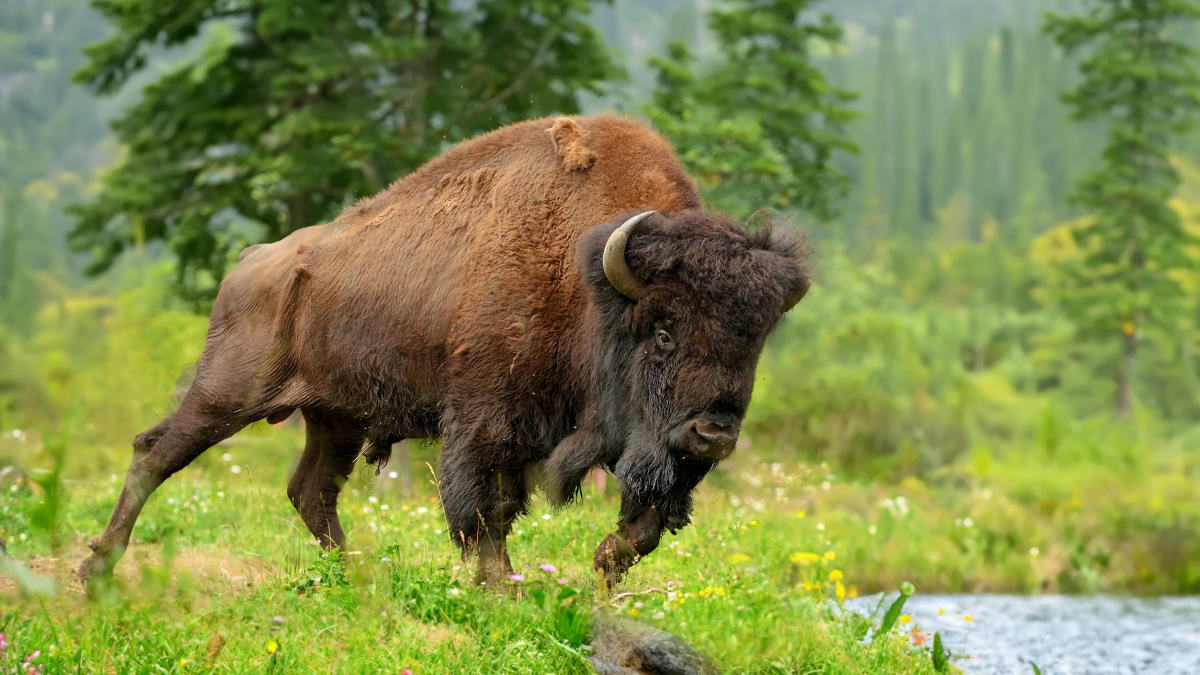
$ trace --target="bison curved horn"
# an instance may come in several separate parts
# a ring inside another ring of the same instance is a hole
[[[647,211],[634,216],[627,220],[610,235],[604,249],[602,262],[605,276],[615,289],[623,295],[636,301],[646,294],[646,285],[634,275],[625,257],[625,250],[630,234],[639,223],[655,211]]]

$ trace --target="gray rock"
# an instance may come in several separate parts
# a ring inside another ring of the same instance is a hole
[[[592,648],[593,654],[589,660],[599,675],[715,675],[718,671],[713,664],[679,637],[645,624],[621,617],[598,613],[593,622]]]

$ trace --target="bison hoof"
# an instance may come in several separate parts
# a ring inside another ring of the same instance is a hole
[[[89,596],[93,596],[97,589],[111,581],[114,564],[109,557],[95,553],[83,561],[77,573],[77,578]]]
[[[639,558],[638,554],[625,538],[614,532],[604,539],[596,550],[593,561],[594,568],[603,575],[608,590],[613,589],[623,578],[625,574]]]

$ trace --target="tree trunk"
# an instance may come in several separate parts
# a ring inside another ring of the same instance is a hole
[[[1116,407],[1115,411],[1118,418],[1124,419],[1129,416],[1131,408],[1131,384],[1135,362],[1136,350],[1136,336],[1135,331],[1127,328],[1123,335],[1123,345],[1117,385]]]

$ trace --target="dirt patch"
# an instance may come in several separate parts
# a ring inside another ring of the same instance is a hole
[[[131,548],[117,566],[114,574],[119,584],[129,588],[137,588],[151,577],[190,584],[199,590],[214,592],[238,592],[254,587],[266,580],[278,577],[281,571],[265,561],[251,556],[240,556],[215,548],[199,548],[178,550],[168,563],[161,545],[142,544]],[[83,595],[83,590],[75,576],[79,565],[91,551],[81,546],[68,549],[58,556],[37,556],[27,559],[13,558],[29,568],[33,575],[54,580],[56,594],[68,596]],[[0,573],[0,597],[12,597],[18,594],[16,581]]]

